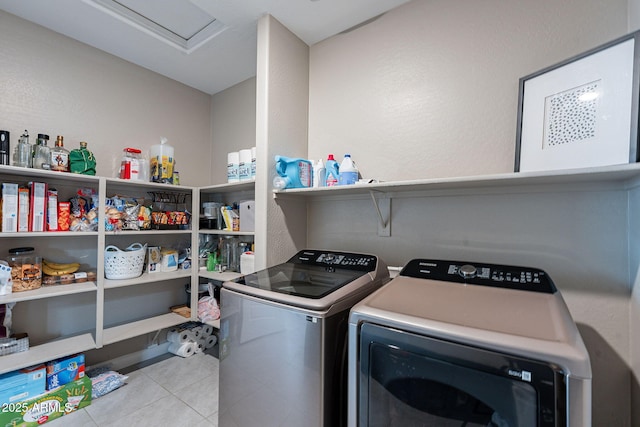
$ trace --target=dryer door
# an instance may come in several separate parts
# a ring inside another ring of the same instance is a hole
[[[360,368],[358,382],[358,425],[363,426],[494,426],[507,427],[563,426],[566,422],[566,390],[563,373],[555,366],[398,330],[366,323],[361,327],[360,352]]]

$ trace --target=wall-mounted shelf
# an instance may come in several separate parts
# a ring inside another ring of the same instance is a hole
[[[12,293],[8,295],[0,296],[0,304],[5,304],[15,302],[25,301],[69,295],[78,293],[89,292],[94,292],[97,290],[97,286],[95,282],[81,282],[83,283],[78,283],[58,285],[53,285],[43,286],[37,289],[26,291]]]
[[[574,169],[557,171],[508,173],[474,176],[384,182],[330,187],[290,189],[273,191],[274,198],[306,198],[310,199],[321,198],[350,197],[358,195],[369,197],[370,192],[389,194],[396,197],[403,193],[414,196],[419,192],[423,195],[472,194],[481,191],[498,191],[502,192],[515,191],[523,191],[533,187],[582,186],[589,183],[588,189],[618,187],[627,188],[640,185],[640,163],[630,164],[592,168]]]
[[[123,325],[108,328],[103,331],[103,344],[106,345],[148,333],[175,326],[182,323],[187,322],[191,320],[175,313],[167,313],[161,315],[132,322],[127,323]]]

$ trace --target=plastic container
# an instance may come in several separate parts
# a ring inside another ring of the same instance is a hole
[[[350,154],[345,154],[344,158],[340,165],[339,170],[339,185],[350,185],[354,184],[358,181],[358,177],[359,173],[357,168],[353,162],[351,158]]]
[[[313,183],[312,182],[313,171],[312,164],[309,160],[298,158],[290,158],[277,155],[275,158],[275,166],[278,176],[275,177],[273,184],[276,189],[295,188],[304,188],[311,187]]]
[[[251,177],[251,181],[256,179],[256,151],[257,153],[256,147],[252,147],[251,150],[251,169],[250,173]]]
[[[251,149],[244,149],[239,151],[239,180],[243,182],[251,180],[251,168],[252,158]]]
[[[313,168],[313,187],[324,187],[326,184],[326,169],[321,158],[316,164],[314,161]]]
[[[239,168],[240,158],[240,152],[229,152],[227,160],[227,177],[228,183],[233,183],[240,182]]]
[[[12,270],[11,273],[13,285],[12,286],[12,291],[17,292],[30,290],[40,288],[42,283],[42,258],[34,254],[34,247],[20,247],[9,249],[9,255],[7,261]]]
[[[333,154],[329,154],[327,161],[325,165],[326,171],[326,175],[325,186],[335,186],[339,184],[339,167],[337,163],[334,158]]]
[[[141,150],[134,148],[124,148],[121,163],[119,176],[121,179],[134,180],[142,180],[141,172],[141,168],[143,165],[141,161],[142,157]]]
[[[45,134],[38,134],[37,143],[34,148],[34,152],[33,167],[39,169],[49,170],[51,157],[50,153],[51,147],[48,146],[49,136]]]
[[[174,152],[174,147],[167,143],[167,139],[163,137],[161,140],[160,144],[152,145],[150,149],[150,173],[152,182],[172,183],[173,177],[173,171],[175,163]]]

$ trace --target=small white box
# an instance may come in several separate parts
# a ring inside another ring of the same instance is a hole
[[[147,258],[147,271],[149,274],[156,273],[161,271],[161,263],[162,259],[160,247],[153,246],[155,247],[148,247]]]
[[[2,183],[2,232],[17,232],[18,218],[18,184],[10,183]]]
[[[239,202],[240,228],[239,226],[240,231],[252,232],[255,231],[255,200],[247,200]]]

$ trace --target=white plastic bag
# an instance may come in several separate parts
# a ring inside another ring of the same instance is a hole
[[[211,322],[220,318],[220,310],[217,302],[214,296],[213,287],[211,283],[209,283],[209,295],[203,297],[199,299],[198,304],[198,319],[203,323]]]

